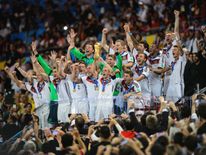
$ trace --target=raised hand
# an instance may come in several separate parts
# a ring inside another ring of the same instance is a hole
[[[102,32],[103,34],[107,34],[108,33],[108,29],[107,28],[103,28]]]
[[[206,26],[201,26],[201,29],[203,33],[206,33]]]
[[[67,36],[67,41],[69,45],[68,49],[69,51],[75,46],[74,41],[74,39],[75,38],[76,34],[73,34],[75,32],[72,32],[72,34],[69,34]],[[74,37],[73,39],[72,37],[73,37]]]
[[[127,114],[123,113],[121,115],[122,119],[127,119],[129,116]]]
[[[37,45],[36,41],[33,41],[31,45],[33,53],[35,54],[33,55],[37,55],[38,54],[37,49]]]
[[[126,32],[130,32],[129,24],[126,23],[123,27],[125,31]]]
[[[164,97],[163,96],[159,96],[160,103],[164,102]]]
[[[66,40],[67,38],[67,41],[70,45],[71,41],[71,38],[69,34],[68,33]]]
[[[175,17],[179,17],[180,13],[180,11],[174,10]]]
[[[5,66],[4,70],[7,72],[11,71],[10,70],[8,66]]]
[[[65,56],[61,56],[60,60],[63,61],[65,60]]]
[[[55,51],[51,51],[51,55],[48,57],[52,60],[56,60],[57,54]]]
[[[71,29],[69,34],[71,39],[74,39],[75,38],[77,34],[74,30],[75,29]]]
[[[18,62],[14,64],[15,68],[18,68],[19,67],[19,63]]]
[[[32,63],[35,63],[36,62],[36,58],[35,55],[31,54],[33,55],[30,56]]]

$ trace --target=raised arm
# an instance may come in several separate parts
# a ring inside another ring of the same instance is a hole
[[[126,40],[131,52],[132,52],[132,51],[134,47],[133,41],[131,37],[131,35],[132,35],[130,31],[129,24],[125,24],[124,27],[125,32],[126,36]]]
[[[60,62],[58,63],[58,67],[59,73],[62,77],[66,77],[66,73],[64,72],[65,68],[65,56],[61,56]]]
[[[201,26],[201,29],[204,35],[204,39],[206,42],[206,26]]]
[[[33,69],[35,73],[45,73],[44,70],[38,62],[36,57],[32,54],[30,58],[31,58]]]
[[[74,29],[71,29],[68,35],[67,36],[67,41],[69,45],[67,52],[67,60],[71,61],[70,52],[71,49],[75,47],[75,38],[77,34],[78,33],[75,33]]]
[[[109,52],[109,47],[106,42],[106,34],[108,33],[108,29],[106,28],[105,27],[102,31],[102,36],[101,45],[104,49],[105,50],[108,52]]]
[[[41,55],[39,55],[36,48],[37,48],[36,42],[32,42],[32,46],[31,44],[32,48],[33,54],[36,56],[39,63],[44,70],[47,75],[51,75],[52,73],[52,69],[51,68],[43,58]]]
[[[175,23],[174,32],[177,38],[177,40],[180,40],[179,29],[179,16],[180,12],[176,10],[174,10],[175,18]]]
[[[28,78],[27,72],[22,69],[19,64],[20,63],[15,63],[15,68],[17,68],[17,69],[21,74],[24,78]]]
[[[18,87],[22,89],[26,89],[25,85],[24,85],[23,81],[18,80],[14,71],[13,73],[8,69],[10,68],[6,66],[4,70],[5,70],[5,71],[8,75],[11,80],[15,82]]]

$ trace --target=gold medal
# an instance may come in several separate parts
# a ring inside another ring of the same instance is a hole
[[[95,87],[95,90],[98,91],[100,89],[97,87]]]
[[[73,92],[76,92],[76,89],[73,89]]]

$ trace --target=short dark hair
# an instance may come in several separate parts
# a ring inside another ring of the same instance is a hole
[[[32,107],[32,104],[30,103],[26,103],[24,106],[24,108],[27,108],[28,106]]]
[[[111,133],[109,127],[106,125],[102,125],[104,126],[100,126],[99,129],[99,136],[105,139],[108,139],[111,135]]]
[[[198,109],[198,113],[200,117],[201,118],[206,119],[206,103],[201,103],[203,104],[199,104]]]
[[[131,78],[132,77],[134,76],[134,74],[131,70],[127,70],[123,73],[125,74],[129,74]]]
[[[166,147],[169,143],[169,141],[167,137],[163,135],[159,137],[158,137],[156,141],[156,143],[158,143],[164,147]]]
[[[116,56],[111,54],[107,54],[107,57],[110,57],[114,60],[116,60]]]
[[[84,61],[80,60],[79,62],[78,60],[79,64],[84,64],[86,67],[86,63]]]
[[[114,42],[120,42],[121,44],[121,46],[123,46],[127,45],[126,42],[120,39],[118,39]]]
[[[143,44],[145,49],[146,49],[147,52],[149,49],[149,44],[145,41],[140,41],[139,44]]]
[[[156,155],[158,152],[158,155],[164,155],[166,151],[166,149],[161,145],[157,143],[155,143],[151,148],[150,153],[151,151],[151,155]]]
[[[198,143],[197,138],[194,136],[190,135],[186,137],[185,141],[185,145],[187,149],[193,152],[194,152],[194,151],[197,147]]]
[[[177,132],[176,134],[175,132],[175,136],[174,134],[173,140],[175,144],[179,144],[180,146],[184,146],[184,136],[182,132]]]
[[[92,41],[88,41],[83,45],[83,49],[85,49],[86,45],[91,45],[93,48],[94,50],[94,42]]]
[[[146,126],[146,117],[149,115],[155,115],[151,112],[147,112],[143,114],[141,118],[141,124],[144,126]]]
[[[131,121],[130,119],[125,119],[124,121],[123,119],[124,125],[126,130],[133,130],[134,129],[134,125]]]
[[[148,115],[146,118],[146,127],[150,129],[155,129],[157,127],[158,121],[157,117],[154,115]]]
[[[135,151],[130,147],[132,146],[126,145],[122,145],[124,146],[120,146],[119,155],[136,155]]]
[[[187,105],[185,105],[181,108],[180,113],[181,119],[190,117],[191,115],[191,108]]]
[[[42,152],[47,153],[52,152],[56,154],[56,147],[59,147],[59,145],[56,139],[52,140],[46,142],[42,144],[42,150],[41,148]]]
[[[61,140],[63,148],[64,147],[65,148],[73,145],[73,136],[69,133],[67,133],[63,135]]]
[[[84,120],[82,116],[79,116],[75,118],[75,126],[76,126],[78,130],[83,128],[84,126],[85,121]]]

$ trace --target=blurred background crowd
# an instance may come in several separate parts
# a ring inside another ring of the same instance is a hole
[[[152,42],[158,42],[163,48],[163,41],[165,37],[165,31],[173,31],[174,23],[173,9],[181,11],[180,18],[180,35],[182,43],[186,48],[189,53],[196,53],[201,51],[203,55],[206,53],[206,43],[203,38],[203,34],[200,27],[206,23],[206,0],[99,0],[17,0],[1,0],[0,4],[0,109],[0,143],[7,142],[5,146],[12,146],[12,148],[7,148],[4,153],[10,151],[10,154],[15,154],[21,150],[20,154],[33,154],[41,151],[45,154],[51,152],[55,154],[109,154],[148,154],[163,154],[170,152],[174,155],[185,154],[193,154],[202,155],[206,153],[206,148],[202,146],[206,145],[205,126],[205,122],[206,118],[204,105],[197,113],[200,119],[193,115],[197,109],[186,106],[180,109],[173,105],[168,106],[161,104],[162,110],[160,115],[157,114],[147,113],[137,120],[133,116],[132,112],[119,117],[113,115],[110,119],[96,124],[89,122],[87,117],[82,115],[74,115],[70,117],[68,122],[50,130],[38,130],[38,125],[36,116],[32,114],[34,107],[31,95],[15,86],[7,76],[3,69],[5,65],[12,68],[17,61],[24,70],[32,68],[30,60],[31,42],[34,41],[38,42],[39,51],[46,60],[48,57],[48,51],[56,50],[60,56],[62,52],[66,54],[67,48],[66,36],[71,26],[78,34],[76,39],[77,47],[81,47],[88,40],[95,40],[100,41],[103,27],[109,30],[108,40],[114,40],[117,38],[125,38],[125,33],[123,27],[125,23],[129,23],[131,30],[137,40],[145,39],[151,45]],[[196,121],[201,124],[196,129],[192,123]],[[201,69],[204,73],[204,64],[197,68],[192,70]],[[129,137],[136,138],[137,141],[124,139]],[[174,120],[164,120],[165,116]],[[118,130],[118,123],[123,128]],[[17,75],[21,80],[22,78],[17,71]],[[199,134],[191,134],[199,130]],[[20,135],[15,135],[19,131]],[[58,148],[63,148],[60,152]],[[175,124],[176,119],[179,123]],[[193,74],[197,76],[198,72]],[[168,108],[170,111],[164,111]],[[137,135],[136,132],[142,132]],[[154,134],[153,138],[149,137]],[[69,131],[71,133],[64,134]]]
[[[148,34],[156,34],[156,39],[160,39],[164,38],[164,30],[172,28],[174,21],[173,10],[177,9],[181,11],[181,19],[180,26],[181,38],[189,48],[189,41],[195,38],[200,39],[200,26],[205,22],[206,6],[206,2],[203,0],[150,0],[130,0],[126,1],[118,0],[63,0],[59,1],[39,0],[38,1],[32,0],[22,0],[18,1],[8,0],[2,0],[0,4],[0,16],[1,20],[0,27],[0,39],[1,55],[0,60],[16,59],[21,57],[28,56],[29,50],[27,45],[31,43],[32,40],[38,40],[40,47],[43,51],[49,48],[64,48],[66,45],[65,38],[68,27],[72,26],[79,35],[77,40],[80,45],[83,41],[89,37],[94,37],[100,40],[101,36],[101,32],[103,28],[107,28],[110,32],[111,37],[117,34],[124,34],[122,28],[125,23],[131,23],[131,31],[139,35],[145,36]],[[197,47],[193,47],[192,51],[197,52]]]

